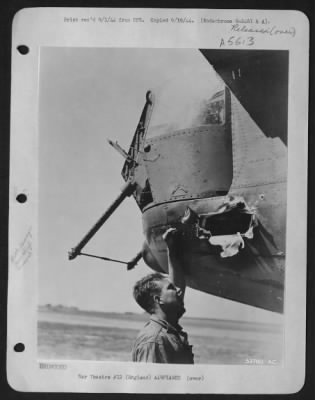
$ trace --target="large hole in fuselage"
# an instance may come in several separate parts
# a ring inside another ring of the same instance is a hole
[[[242,234],[246,233],[251,225],[252,215],[248,213],[242,212],[241,208],[236,208],[229,211],[221,213],[206,217],[204,219],[202,222],[202,227],[207,230],[211,232],[211,235],[215,236],[220,235],[230,235],[234,234],[238,232]]]

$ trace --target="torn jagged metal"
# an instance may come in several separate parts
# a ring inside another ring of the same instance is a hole
[[[221,246],[222,250],[220,254],[222,258],[231,257],[237,254],[241,248],[245,248],[245,243],[244,238],[249,239],[253,239],[254,235],[254,229],[257,225],[256,208],[250,208],[242,197],[238,196],[230,196],[225,199],[220,207],[216,211],[205,214],[198,214],[188,207],[184,215],[181,219],[181,223],[180,230],[185,234],[189,233],[200,239],[207,239],[212,246]]]

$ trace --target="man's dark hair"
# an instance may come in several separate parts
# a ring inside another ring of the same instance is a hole
[[[146,311],[151,314],[153,313],[154,309],[154,295],[160,295],[161,289],[158,282],[166,278],[159,273],[153,273],[136,282],[135,287],[134,285],[133,295],[137,303]]]

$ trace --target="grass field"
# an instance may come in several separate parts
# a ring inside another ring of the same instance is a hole
[[[147,320],[147,316],[134,314],[109,314],[95,315],[91,313],[74,313],[50,311],[39,311],[38,332],[38,355],[40,359],[73,360],[124,361],[131,361],[131,349],[138,332]],[[282,359],[283,333],[280,325],[204,319],[183,318],[180,323],[188,333],[190,342],[193,346],[195,357],[195,363],[202,364],[245,364],[247,359],[262,360],[266,363],[270,360],[279,364]]]

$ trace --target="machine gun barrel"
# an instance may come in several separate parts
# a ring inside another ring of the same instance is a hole
[[[73,248],[71,250],[68,255],[69,260],[72,260],[78,256],[83,248],[96,233],[106,221],[118,207],[126,197],[128,197],[132,194],[135,189],[136,184],[131,180],[127,182],[123,188],[120,194],[108,208],[98,221],[94,225],[77,245]]]

